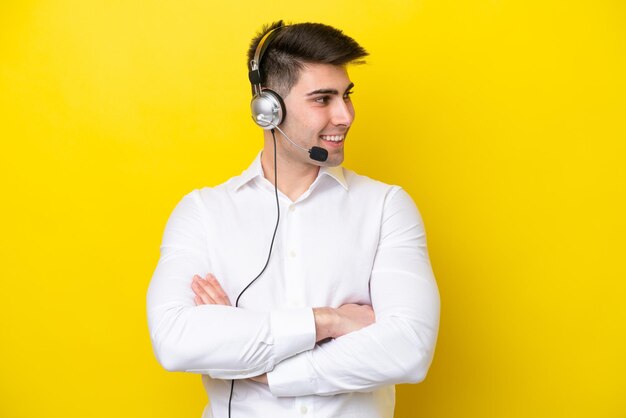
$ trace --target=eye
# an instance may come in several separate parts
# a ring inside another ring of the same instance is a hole
[[[344,93],[344,97],[343,95],[344,100],[348,101],[351,100],[351,96],[353,93],[352,89],[351,91],[346,91],[348,92]]]
[[[330,96],[320,96],[315,99],[315,102],[321,104],[328,104],[330,100]]]

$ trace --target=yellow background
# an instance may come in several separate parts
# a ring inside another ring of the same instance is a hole
[[[346,167],[386,182],[403,185],[415,199],[426,222],[431,256],[442,297],[441,327],[435,360],[424,384],[398,387],[397,417],[626,417],[626,220],[626,4],[620,1],[431,0],[267,2],[38,0],[0,3],[0,174],[2,194],[0,244],[0,417],[199,417],[206,399],[198,376],[164,372],[152,354],[145,317],[145,291],[156,263],[164,222],[179,199],[193,188],[220,183],[245,169],[261,147],[261,132],[250,120],[245,51],[253,34],[265,23],[280,18],[295,22],[321,21],[341,28],[370,51],[369,64],[351,69],[357,118],[348,141]]]

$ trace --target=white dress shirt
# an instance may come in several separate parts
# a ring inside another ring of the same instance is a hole
[[[268,417],[315,417],[392,418],[396,383],[423,381],[434,353],[439,321],[439,295],[428,257],[423,222],[411,198],[400,187],[383,184],[340,167],[322,168],[310,188],[294,202],[279,191],[280,222],[267,270],[241,297],[238,308],[218,305],[195,305],[191,284],[193,275],[214,274],[233,303],[241,291],[261,270],[267,258],[276,218],[276,204],[273,184],[264,178],[259,155],[245,172],[216,187],[196,190],[185,196],[172,213],[165,230],[159,260],[147,293],[149,332],[157,358],[166,370],[200,373],[210,401],[203,417],[227,417],[230,379],[235,379],[231,418]],[[371,304],[377,318],[372,326],[317,345],[312,307],[338,307],[346,303]],[[267,372],[268,386],[245,379]]]

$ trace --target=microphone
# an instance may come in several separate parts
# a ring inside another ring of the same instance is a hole
[[[309,149],[306,148],[299,145],[294,142],[276,125],[272,125],[292,144],[298,148],[303,150],[309,153],[310,158],[314,160],[319,162],[323,162],[327,160],[328,156],[328,151],[323,148],[315,146]]]
[[[259,121],[266,123],[276,129],[292,144],[298,148],[309,153],[310,158],[316,161],[321,162],[325,162],[328,157],[328,151],[325,149],[320,147],[314,146],[312,148],[308,149],[299,145],[294,142],[276,125],[270,121],[263,117],[263,115],[258,115],[257,118]]]

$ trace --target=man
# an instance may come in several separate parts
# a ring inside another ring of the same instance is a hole
[[[340,167],[354,112],[350,97],[353,85],[346,70],[347,64],[361,61],[368,53],[352,39],[330,26],[309,23],[284,26],[281,21],[265,28],[253,41],[248,56],[254,94],[253,119],[265,129],[263,151],[246,171],[218,187],[196,190],[184,197],[170,217],[164,235],[160,259],[148,291],[148,320],[156,356],[167,370],[200,373],[210,400],[203,417],[299,417],[393,417],[395,383],[423,381],[433,356],[439,321],[439,296],[428,258],[423,223],[410,197],[401,188],[380,183]]]

